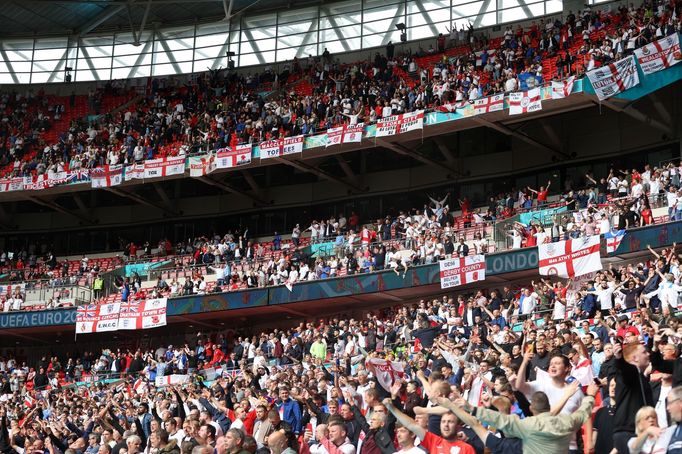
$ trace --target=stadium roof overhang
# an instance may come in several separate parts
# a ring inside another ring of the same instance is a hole
[[[144,30],[145,26],[157,23],[171,26],[220,21],[228,17],[232,18],[256,6],[259,13],[319,4],[319,1],[293,0],[24,0],[20,2],[3,2],[0,13],[3,23],[0,39],[7,37],[17,37],[63,35],[69,35],[82,37],[92,33],[116,32],[121,30],[132,31]]]

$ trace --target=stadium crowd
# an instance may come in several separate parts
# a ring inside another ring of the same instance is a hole
[[[103,115],[97,121],[74,120],[68,130],[61,132],[55,144],[41,140],[39,131],[48,116],[38,111],[32,133],[5,121],[5,149],[16,158],[11,175],[28,175],[122,163],[130,164],[167,155],[183,155],[225,147],[238,143],[254,143],[284,136],[316,133],[345,123],[374,122],[379,118],[421,109],[452,109],[464,102],[496,93],[515,91],[544,81],[573,74],[582,75],[585,71],[628,55],[636,48],[680,30],[681,1],[658,1],[612,10],[587,8],[577,14],[570,12],[565,19],[533,24],[527,29],[507,27],[502,37],[493,39],[468,31],[449,28],[450,42],[458,48],[455,52],[446,53],[446,38],[442,35],[437,38],[437,50],[442,59],[427,58],[437,51],[419,49],[415,54],[396,55],[393,44],[371,61],[341,64],[330,54],[289,62],[279,74],[270,67],[256,75],[215,71],[199,74],[183,86],[176,79],[155,79],[148,88],[147,95],[113,115]],[[15,103],[3,102],[7,116],[23,122],[26,101],[18,95]],[[269,97],[261,96],[268,89],[276,88]],[[30,145],[37,153],[25,154]],[[105,92],[114,90],[109,82]],[[60,110],[58,105],[53,111],[58,115]],[[0,150],[0,159],[7,154]]]
[[[493,453],[585,452],[624,453],[679,453],[682,448],[682,360],[679,352],[682,327],[677,311],[680,286],[670,283],[680,275],[678,250],[674,247],[654,253],[650,260],[611,268],[577,280],[533,282],[525,288],[483,289],[386,309],[356,319],[341,315],[262,332],[189,333],[178,345],[157,345],[150,349],[103,348],[100,352],[73,352],[44,358],[34,365],[9,355],[0,359],[0,449],[4,454],[149,453],[436,453],[483,453],[486,446]]]
[[[500,248],[491,239],[494,223],[520,213],[531,214],[530,221],[509,223],[507,248],[533,247],[539,244],[654,224],[653,207],[667,206],[667,220],[682,220],[681,165],[670,163],[659,168],[647,165],[641,170],[612,170],[604,178],[588,174],[567,182],[566,192],[550,198],[551,182],[537,189],[527,187],[490,197],[487,206],[474,209],[467,198],[450,201],[450,193],[440,199],[431,197],[422,208],[396,212],[372,222],[364,222],[357,213],[313,221],[304,229],[298,223],[286,240],[277,231],[269,242],[253,238],[248,228],[219,235],[203,236],[173,244],[165,238],[154,249],[148,241],[141,245],[119,239],[124,257],[113,257],[105,261],[87,259],[58,261],[46,243],[0,254],[0,265],[11,283],[27,282],[27,288],[78,285],[92,286],[96,299],[107,293],[100,274],[134,260],[170,260],[154,287],[143,290],[143,279],[135,273],[117,282],[122,300],[209,293],[284,284],[290,286],[298,282],[390,269],[404,276],[408,267],[436,262],[448,257],[490,253]],[[20,310],[25,299],[18,295],[0,295],[4,310]],[[312,257],[306,247],[313,243],[326,243],[320,251]],[[550,223],[538,215],[548,211],[555,212]],[[215,283],[207,281],[207,273],[216,275]],[[458,211],[451,210],[450,203],[458,205]],[[52,301],[51,307],[60,307],[59,301]],[[38,258],[43,252],[46,256],[42,262]]]

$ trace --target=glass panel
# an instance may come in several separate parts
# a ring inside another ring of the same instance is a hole
[[[0,83],[7,84],[14,84],[14,80],[10,74],[6,73],[0,73]]]
[[[147,77],[151,75],[151,65],[147,65],[145,66],[137,66],[134,71],[130,77]],[[151,62],[151,56],[149,56],[149,60],[147,61]],[[127,74],[126,76],[122,76],[124,77],[128,77]],[[145,60],[146,64],[147,60]],[[115,77],[118,78],[120,77]]]
[[[412,27],[417,27],[422,25],[429,24],[424,16],[424,15],[418,12],[419,13],[409,15],[407,18],[407,24],[408,30]],[[416,38],[412,38],[410,39],[414,39]]]
[[[227,40],[228,36],[227,33],[210,35],[203,36],[199,36],[196,38],[195,45],[196,49],[197,48],[220,45],[224,44]]]
[[[353,26],[342,27],[332,30],[321,30],[320,33],[320,39],[319,37],[321,43],[328,41],[341,39],[345,39],[347,40],[355,38],[359,38],[361,33],[360,25]],[[383,32],[384,34],[386,31],[386,27]]]
[[[558,12],[562,12],[563,10],[563,1],[561,0],[548,0],[546,3],[546,14],[552,14]],[[610,0],[605,0],[608,1]]]
[[[51,49],[47,49],[35,50],[33,56],[33,61],[40,61],[57,59],[57,60],[63,57],[65,52],[66,48],[53,48]]]
[[[135,65],[138,60],[139,56],[137,55],[124,55],[126,56],[114,57],[113,62],[113,68],[122,67],[130,67]],[[143,54],[139,64],[143,65],[147,65],[151,64],[152,60],[152,53]]]
[[[172,56],[176,62],[192,61],[193,57],[193,51],[189,50],[177,51],[177,50],[172,52]],[[154,57],[154,64],[161,63],[167,63],[172,62],[168,53],[164,52],[157,52]]]
[[[245,54],[247,55],[242,54],[240,57],[240,66],[248,66],[261,64],[260,63],[258,59],[255,54]]]
[[[49,78],[50,78],[51,74],[50,72],[33,72],[32,75],[31,79],[31,83],[44,83],[48,82]],[[63,72],[62,74],[58,74],[57,77],[52,81],[57,82],[63,81]]]
[[[297,54],[297,48],[288,48],[284,49],[278,49],[277,54],[277,61],[282,61],[293,60],[294,56],[295,58]]]
[[[10,63],[14,72],[24,72],[29,73],[31,70],[32,63],[29,61],[24,61],[20,62],[14,61]]]
[[[2,44],[3,49],[7,50],[28,51],[33,51],[33,40],[13,40],[11,41],[3,41]]]
[[[424,10],[429,11],[450,8],[450,0],[427,0],[420,2]],[[419,9],[416,2],[408,2],[408,13],[414,13],[419,11]]]
[[[328,49],[331,54],[341,53],[346,52],[341,41],[331,41],[333,42],[321,43],[319,47],[319,56],[323,53],[325,48]],[[356,38],[354,39],[349,39],[345,40],[346,44],[349,46],[350,50],[355,50],[360,49],[360,38]]]
[[[152,36],[151,32],[143,32],[139,40],[141,44],[140,46],[134,46],[134,38],[131,33],[127,33],[117,34],[116,36],[114,48],[114,55],[118,56],[123,55],[136,55],[142,52],[148,42],[152,40]],[[151,50],[150,46],[147,50]]]
[[[15,50],[11,51],[7,49],[5,52],[9,61],[12,62],[30,62],[32,59],[32,50]]]
[[[509,22],[526,19],[527,15],[522,7],[516,7],[518,8],[513,8],[505,10],[499,11],[499,22],[501,23],[505,22]]]
[[[477,3],[472,3],[460,5],[453,9],[453,13],[456,12],[455,17],[466,17],[477,16],[482,6],[483,2],[475,2]],[[493,12],[495,7],[494,2],[491,2],[491,9]]]
[[[201,59],[216,58],[221,57],[225,57],[226,50],[221,54],[221,49],[223,49],[222,45],[219,46],[209,47],[206,48],[196,49],[194,54],[194,58],[198,60]]]
[[[42,61],[34,60],[32,67],[32,72],[41,72],[46,71],[50,72],[54,70],[59,64],[60,60],[44,60]],[[63,71],[63,66],[62,69]]]
[[[414,40],[428,38],[433,38],[433,32],[430,26],[424,25],[425,26],[409,28],[408,31],[408,36],[410,40]]]
[[[243,25],[244,29],[248,29],[253,39],[256,40],[274,37],[276,32],[276,18],[272,15],[267,15],[265,16],[258,16],[245,18],[243,21]],[[242,35],[242,40],[245,40],[243,33]]]
[[[197,37],[205,35],[218,34],[226,33],[229,29],[227,22],[216,22],[218,23],[197,25],[196,29],[196,33]],[[233,31],[235,27],[239,25],[236,21],[232,25]]]
[[[151,68],[153,68],[153,74],[154,76],[165,75],[171,75],[176,74],[175,69],[174,69],[172,64],[162,64],[158,65],[155,65]]]
[[[389,5],[387,6],[383,6],[379,8],[375,8],[370,10],[366,10],[364,14],[364,24],[365,28],[370,22],[377,21],[381,21],[390,23],[392,19],[396,15],[400,8],[396,5]],[[376,31],[380,31],[377,28]]]
[[[362,45],[363,49],[381,46],[384,38],[384,34],[374,34],[370,35],[366,35],[362,37]],[[398,40],[399,42],[399,35]]]
[[[52,38],[43,38],[35,40],[35,50],[44,49],[54,49],[63,48],[67,47],[68,43],[68,39],[65,37],[56,37]]]
[[[337,26],[341,27],[346,25],[359,24],[361,20],[362,16],[360,11],[362,3],[358,1],[352,1],[329,4],[320,7],[320,28],[330,28],[334,26],[331,22],[335,22]]]
[[[304,23],[317,22],[318,12],[317,8],[303,8],[301,9],[283,11],[278,13],[278,26],[282,27],[283,25],[294,24],[298,23],[299,24]]]
[[[170,39],[187,40],[192,41],[194,37],[194,26],[185,26],[181,27],[166,29],[164,28],[159,34],[164,39]]]

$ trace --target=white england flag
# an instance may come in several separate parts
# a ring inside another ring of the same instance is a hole
[[[179,156],[177,157],[170,157],[166,158],[165,163],[165,176],[178,175],[183,175],[185,171],[185,156]]]
[[[400,362],[393,361],[377,358],[368,358],[365,363],[366,369],[376,377],[377,381],[386,391],[390,391],[391,387],[395,381],[403,379],[405,375],[404,364]]]
[[[657,72],[679,63],[682,59],[682,54],[680,50],[679,36],[677,32],[673,34],[635,50],[635,55],[644,74],[647,75]]]
[[[171,374],[173,375],[157,376],[155,379],[155,386],[158,387],[177,385],[188,383],[190,382],[190,376],[183,374]]]
[[[542,110],[542,106],[541,93],[539,87],[531,90],[520,92],[513,92],[509,94],[509,115],[516,115],[524,113],[528,113]]]
[[[191,177],[199,177],[207,175],[211,173],[216,169],[215,154],[209,153],[210,154],[199,156],[191,157],[189,158],[190,174]]]
[[[476,115],[503,110],[504,106],[504,94],[499,94],[484,98],[481,98],[474,100],[474,115]]]
[[[163,158],[158,158],[145,161],[144,166],[144,178],[155,178],[164,176],[165,163]]]
[[[439,262],[440,268],[440,273],[441,289],[449,288],[464,285],[473,282],[485,280],[485,255],[475,255],[461,258],[455,258],[443,260]]]
[[[596,235],[574,239],[538,245],[539,274],[546,276],[555,276],[565,278],[570,278],[583,275],[588,273],[602,269],[602,265],[600,255],[600,235]]]
[[[125,181],[129,181],[135,179],[144,179],[144,171],[145,169],[144,164],[135,164],[131,165],[125,167],[125,173],[124,177]]]
[[[123,179],[123,164],[118,164],[116,165],[108,165],[102,168],[98,168],[92,169],[90,175],[92,188],[99,188],[116,186],[121,184]]]
[[[398,130],[398,125],[400,121],[400,116],[396,115],[382,119],[378,120],[377,119],[375,137],[382,137],[391,136],[396,134]]]
[[[344,127],[339,127],[335,128],[328,128],[326,136],[327,139],[325,147],[328,147],[334,145],[338,145],[342,143],[344,134]]]
[[[243,165],[247,165],[251,162],[252,146],[251,144],[242,144],[236,146],[235,151],[229,148],[225,148],[217,150],[216,168],[220,169],[227,168],[231,168]]]
[[[593,70],[587,73],[588,78],[599,100],[602,101],[633,87],[639,85],[639,75],[635,61],[635,57],[632,55],[628,57]]]
[[[424,110],[419,110],[421,111],[417,111],[400,115],[399,130],[400,133],[406,133],[415,130],[419,129],[423,129],[424,123]]]
[[[572,93],[575,80],[575,76],[572,76],[562,81],[552,81],[552,99],[561,99],[567,97]]]
[[[346,126],[346,128],[343,134],[343,143],[358,143],[362,141],[362,137],[364,130],[364,123],[358,123],[360,124]]]

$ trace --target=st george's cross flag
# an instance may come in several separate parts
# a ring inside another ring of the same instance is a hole
[[[552,81],[552,99],[560,99],[568,97],[572,93],[575,80],[575,76],[572,76],[562,81]]]
[[[679,63],[682,59],[682,54],[680,50],[679,36],[677,32],[673,34],[648,44],[634,51],[635,55],[643,73],[646,75],[657,72]]]
[[[622,241],[625,235],[625,230],[619,230],[617,231],[610,231],[605,233],[604,237],[606,241],[606,252],[611,253],[615,252]]]
[[[387,391],[390,392],[391,387],[396,380],[400,380],[405,376],[404,363],[377,358],[368,358],[365,363],[367,370],[373,374],[376,378],[378,383]]]
[[[123,167],[122,163],[117,165],[107,165],[103,167],[92,169],[90,175],[92,188],[99,188],[117,186],[123,182]]]
[[[600,239],[599,235],[592,236],[538,245],[539,274],[545,276],[555,276],[565,278],[570,278],[583,275],[591,272],[601,270],[602,266],[600,255]]]
[[[535,89],[524,91],[509,93],[509,115],[516,115],[524,113],[528,113],[542,110],[542,96],[539,88],[533,88]]]
[[[474,115],[476,115],[488,113],[503,110],[504,106],[504,94],[499,94],[488,97],[481,98],[474,100]]]
[[[473,282],[485,280],[485,255],[475,255],[461,258],[455,258],[439,261],[441,288],[449,288],[464,285]]]
[[[599,100],[602,101],[636,86],[640,83],[637,67],[634,55],[630,56],[587,72],[588,78]]]

